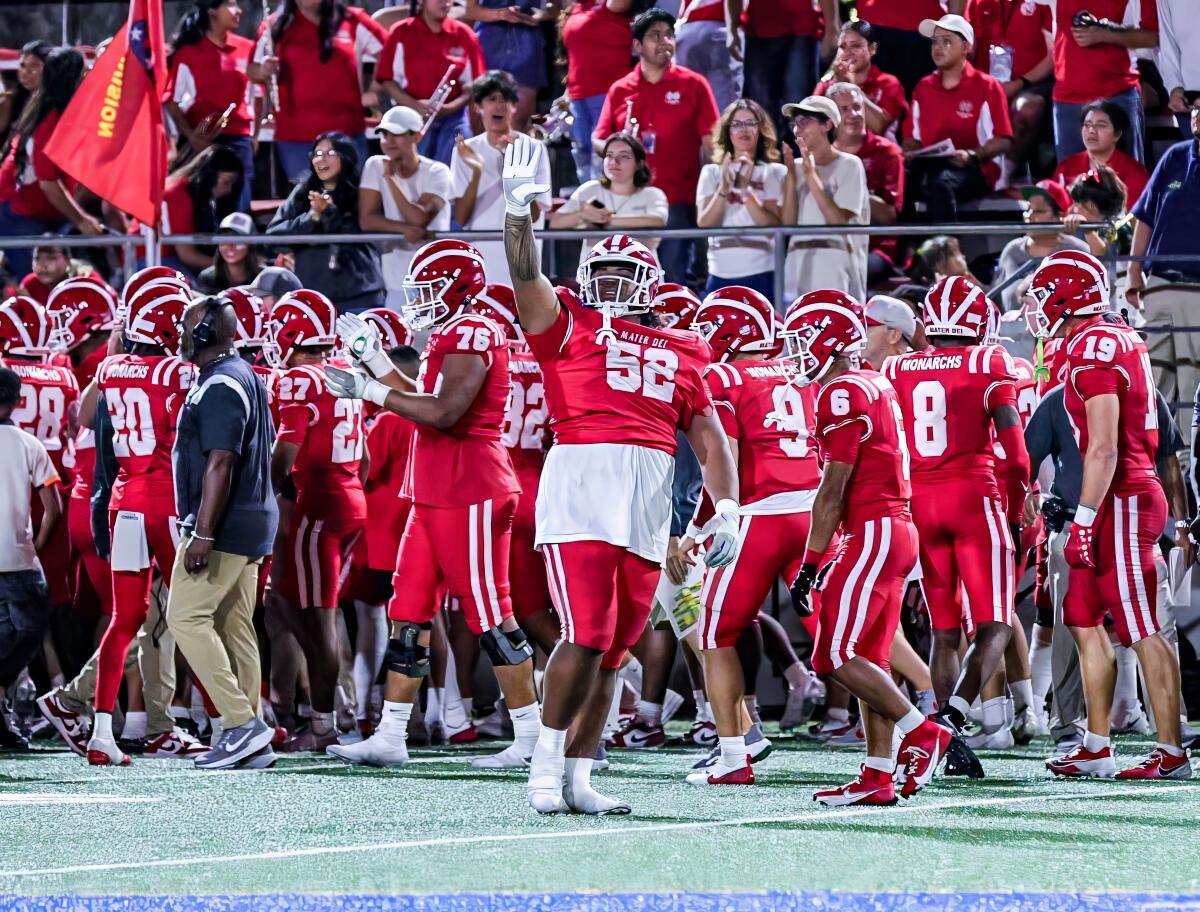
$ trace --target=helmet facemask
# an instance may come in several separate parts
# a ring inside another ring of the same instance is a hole
[[[1026,293],[1025,299],[1024,318],[1031,335],[1038,339],[1051,339],[1063,321],[1063,317],[1052,324],[1044,309],[1052,291],[1049,287],[1031,288]]]
[[[623,317],[646,312],[650,307],[650,289],[658,277],[658,269],[636,258],[619,254],[613,254],[586,260],[579,268],[577,276],[580,288],[581,300],[585,305],[601,311],[609,317]]]
[[[452,308],[443,300],[445,292],[457,278],[457,273],[451,276],[443,276],[424,281],[420,281],[406,277],[402,285],[405,300],[400,309],[404,321],[415,331],[419,332],[437,325],[445,320],[450,314]]]

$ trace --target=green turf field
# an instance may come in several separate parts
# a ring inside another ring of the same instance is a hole
[[[841,782],[857,769],[858,754],[825,750],[803,741],[778,738],[775,754],[758,766],[758,786],[700,789],[682,782],[691,751],[613,752],[613,769],[594,777],[600,788],[633,802],[635,814],[627,818],[538,817],[525,808],[522,774],[474,771],[463,760],[496,747],[416,750],[414,764],[398,771],[363,771],[314,754],[289,757],[264,772],[200,773],[181,762],[137,760],[130,769],[93,769],[69,753],[41,751],[0,763],[0,894],[144,894],[549,892],[576,891],[1120,891],[1200,894],[1200,782],[1149,784],[1052,781],[1041,767],[1049,742],[982,756],[991,777],[982,783],[937,780],[917,797],[892,809],[820,810],[810,800],[812,788]],[[1141,754],[1148,742],[1125,739],[1118,746],[1123,758]]]

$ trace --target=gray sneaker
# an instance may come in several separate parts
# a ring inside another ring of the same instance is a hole
[[[196,769],[224,769],[232,767],[270,744],[276,732],[260,719],[255,718],[240,726],[225,729],[212,749],[195,760]]]
[[[236,769],[241,770],[259,770],[269,768],[275,764],[277,757],[269,744],[268,746],[247,757],[236,765]]]

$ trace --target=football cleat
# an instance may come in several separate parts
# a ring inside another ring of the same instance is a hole
[[[487,716],[479,720],[475,727],[478,734],[482,737],[497,739],[513,738],[513,734],[510,720],[507,712],[497,709]]]
[[[614,735],[611,743],[611,747],[636,750],[656,748],[664,744],[666,740],[665,733],[661,725],[652,726],[636,720],[625,726]]]
[[[856,749],[864,747],[866,742],[861,720],[852,727],[848,726],[836,734],[832,735],[825,740],[826,745],[831,747]]]
[[[1150,722],[1139,704],[1135,704],[1131,706],[1115,707],[1111,715],[1112,731],[1117,734],[1136,734],[1143,735],[1148,734],[1151,730]]]
[[[240,761],[236,764],[235,769],[244,770],[257,770],[266,769],[272,767],[278,759],[270,744]]]
[[[819,722],[814,723],[797,733],[802,737],[819,741],[825,741],[834,736],[840,736],[853,731],[856,726],[855,722],[825,718]]]
[[[707,748],[716,744],[718,739],[715,723],[709,722],[704,722],[696,720],[687,734],[683,736],[682,741],[686,744]]]
[[[815,791],[812,799],[824,807],[841,807],[851,805],[882,806],[894,806],[897,802],[892,775],[863,765],[857,778],[845,785],[838,788]]]
[[[207,752],[209,748],[178,728],[151,738],[147,738],[144,743],[143,756],[156,759],[194,759],[198,756]]]
[[[715,762],[705,768],[687,775],[686,780],[689,784],[698,785],[752,785],[756,782],[751,763],[751,758],[748,753],[744,765],[737,767],[731,767],[721,762],[718,752]]]
[[[452,745],[457,745],[473,743],[479,740],[479,734],[473,723],[469,723],[466,727],[447,736],[446,741]]]
[[[241,725],[224,729],[214,741],[210,750],[196,758],[194,762],[196,768],[200,770],[218,770],[231,768],[270,745],[275,734],[275,730],[256,717]]]
[[[629,815],[632,811],[631,805],[626,802],[603,795],[588,785],[576,787],[568,775],[562,791],[562,801],[567,809],[576,813],[598,816],[618,816]]]
[[[980,732],[974,735],[968,736],[963,739],[969,748],[973,750],[1005,750],[1014,747],[1015,743],[1013,731],[1008,728],[1003,728],[993,732]]]
[[[1049,726],[1045,712],[1039,713],[1031,707],[1026,707],[1014,718],[1012,732],[1015,744],[1022,745],[1029,743],[1033,738],[1049,736]]]
[[[70,749],[80,756],[86,756],[90,722],[88,718],[69,709],[52,691],[38,698],[36,704],[42,715],[58,733]]]
[[[1157,747],[1133,767],[1115,773],[1115,779],[1130,781],[1163,780],[1183,780],[1192,778],[1192,768],[1186,753],[1181,757],[1172,755]]]
[[[961,736],[954,735],[945,753],[946,763],[944,774],[949,777],[962,776],[974,779],[981,779],[985,777],[985,772],[979,759]]]
[[[471,759],[470,764],[474,769],[512,769],[528,767],[532,755],[527,753],[514,742],[502,751],[493,755]]]
[[[1068,753],[1045,761],[1046,768],[1056,776],[1072,778],[1113,778],[1117,772],[1111,748],[1106,746],[1099,751],[1092,752],[1081,745]]]
[[[280,748],[281,752],[288,753],[313,752],[324,752],[328,747],[338,744],[338,734],[336,728],[325,735],[317,735],[310,728],[289,738]],[[275,736],[272,731],[272,741]]]
[[[902,784],[901,795],[907,799],[926,785],[933,776],[953,737],[950,730],[934,722],[926,721],[908,734],[902,741],[897,760],[897,771]]]
[[[791,688],[788,693],[784,711],[780,721],[780,730],[784,732],[799,728],[811,718],[817,706],[825,697],[825,685],[815,675],[809,674],[800,686]]]
[[[406,744],[402,742],[397,745],[378,732],[371,737],[357,743],[344,745],[335,743],[324,748],[327,754],[354,764],[385,768],[400,767],[408,763],[409,757]]]
[[[563,779],[561,771],[556,775],[552,773],[538,776],[530,779],[527,784],[527,799],[531,808],[543,815],[552,815],[566,813],[568,809],[563,796]]]
[[[122,766],[127,766],[131,764],[131,757],[121,750],[114,740],[104,740],[94,737],[87,743],[86,757],[90,766],[105,766],[109,765]]]

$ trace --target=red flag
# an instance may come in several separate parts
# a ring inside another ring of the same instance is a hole
[[[162,0],[131,0],[128,22],[118,32],[82,82],[60,120],[45,151],[62,170],[103,199],[146,224],[157,225],[165,188],[167,145],[160,98],[166,83],[166,54],[164,45]]]

